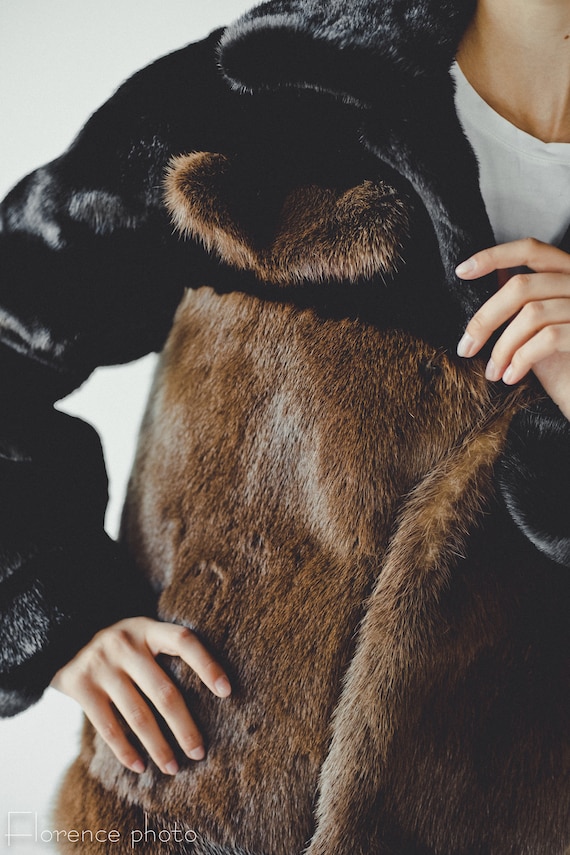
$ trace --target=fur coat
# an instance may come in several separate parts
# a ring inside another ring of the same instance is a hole
[[[149,614],[190,626],[202,635],[233,681],[232,698],[216,699],[180,661],[162,661],[181,688],[208,742],[208,758],[167,779],[151,764],[140,777],[122,767],[87,724],[80,754],[63,784],[57,807],[58,828],[121,830],[114,852],[132,852],[131,830],[145,828],[138,851],[165,852],[205,855],[461,855],[563,855],[570,851],[570,722],[568,688],[570,561],[570,426],[531,380],[510,391],[485,381],[482,357],[463,361],[453,354],[468,319],[498,286],[493,275],[476,284],[457,281],[455,263],[495,242],[478,187],[477,163],[456,119],[449,68],[475,3],[427,0],[270,0],[204,41],[165,57],[133,77],[94,115],[65,155],[23,179],[2,204],[0,308],[2,520],[0,524],[1,712],[11,716],[37,699],[55,672],[99,629],[126,615]],[[106,481],[99,443],[91,427],[53,410],[52,403],[82,382],[97,365],[128,361],[152,350],[162,351],[142,430],[118,545],[103,534]],[[94,842],[83,851],[108,851]]]

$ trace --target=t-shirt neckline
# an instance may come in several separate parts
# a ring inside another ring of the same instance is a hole
[[[570,143],[560,142],[545,142],[519,128],[493,109],[479,94],[466,77],[456,60],[451,69],[457,87],[461,87],[461,94],[463,101],[468,108],[466,116],[461,116],[462,121],[467,121],[476,127],[479,131],[492,136],[502,145],[515,150],[527,156],[551,162],[570,164]]]

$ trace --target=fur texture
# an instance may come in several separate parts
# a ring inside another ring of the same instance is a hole
[[[393,0],[381,3],[371,1],[355,3],[344,0],[324,4],[314,0],[271,0],[252,9],[225,31],[220,43],[221,62],[227,77],[236,86],[258,90],[292,83],[301,87],[313,87],[367,103],[385,99],[391,102],[390,84],[396,75],[412,78],[430,73],[436,75],[449,68],[458,42],[475,8],[475,0],[443,0]]]
[[[455,114],[452,83],[448,73],[459,39],[476,5],[469,0],[441,4],[427,0],[351,3],[347,0],[326,4],[304,0],[272,1],[252,10],[224,33],[220,45],[220,59],[232,84],[260,91],[290,86],[311,87],[345,97],[369,108],[363,135],[371,150],[408,179],[427,207],[437,237],[448,290],[459,311],[462,326],[497,288],[496,276],[489,276],[475,283],[459,283],[454,271],[458,260],[495,243],[479,190],[477,164]]]
[[[2,590],[0,609],[1,642],[0,651],[0,716],[14,715],[39,698],[57,669],[70,659],[70,649],[79,650],[101,626],[101,613],[116,617],[145,613],[152,608],[144,582],[139,581],[123,551],[103,532],[103,519],[107,498],[107,487],[99,440],[92,428],[76,419],[53,410],[48,419],[41,413],[42,434],[35,434],[37,411],[23,405],[17,414],[3,412],[0,418],[0,503],[3,509],[0,525],[0,583]],[[84,481],[90,485],[89,492],[83,489]]]
[[[208,153],[196,153],[174,159],[167,174],[165,201],[177,229],[184,235],[202,241],[206,249],[234,268],[253,271],[261,282],[283,285],[335,281],[354,282],[381,274],[390,274],[396,266],[408,229],[408,218],[405,205],[391,186],[369,181],[343,192],[317,186],[296,189],[284,200],[270,245],[259,245],[255,236],[246,232],[231,210],[233,200],[239,197],[240,189],[232,179],[230,162],[224,156]]]
[[[230,700],[217,700],[176,660],[168,664],[210,742],[207,760],[197,765],[184,761],[177,777],[165,780],[151,763],[141,777],[125,770],[87,725],[83,749],[60,794],[57,826],[88,827],[93,818],[124,816],[124,828],[140,827],[145,811],[153,828],[182,826],[199,834],[190,851],[200,855],[264,855],[374,853],[562,853],[568,840],[566,761],[556,750],[569,735],[561,686],[566,665],[567,619],[560,602],[568,576],[549,567],[538,587],[535,565],[504,518],[498,526],[493,474],[513,415],[533,395],[523,388],[504,400],[495,396],[478,363],[459,363],[407,332],[373,326],[360,319],[326,318],[311,308],[203,287],[188,293],[179,307],[160,365],[144,424],[124,518],[124,539],[159,597],[159,616],[199,630],[228,669],[236,691]],[[232,166],[224,159],[198,153],[178,162],[169,180],[169,203],[176,222],[190,228],[228,261],[263,276],[259,249],[240,252],[246,240],[219,197]],[[299,286],[298,265],[290,261],[296,221],[290,234],[279,231],[262,263],[275,269],[265,277],[292,294]],[[334,258],[337,245],[347,244],[355,217],[372,234],[378,213],[374,193],[363,208],[358,192],[348,195],[355,208],[319,246],[323,258]],[[530,680],[525,664],[530,658],[541,672],[548,661],[548,687]],[[510,739],[501,728],[514,710],[513,683],[519,717]],[[498,803],[503,811],[481,831],[481,816],[490,816]],[[532,787],[520,772],[532,756]],[[512,571],[504,556],[509,549],[517,557]]]
[[[570,533],[567,533],[568,505],[565,488],[570,481],[570,424],[561,418],[555,405],[542,401],[541,405],[525,410],[518,415],[510,430],[508,452],[502,460],[500,472],[500,487],[509,511],[519,527],[537,548],[562,565],[570,566]]]
[[[510,395],[484,379],[482,361],[451,357],[468,317],[498,285],[494,279],[471,286],[454,278],[454,263],[493,240],[477,182],[477,165],[458,124],[447,70],[474,3],[427,0],[339,1],[272,0],[227,30],[165,58],[131,79],[91,120],[67,153],[20,183],[1,206],[0,377],[6,504],[22,528],[3,532],[1,676],[9,712],[28,703],[91,631],[143,607],[128,598],[134,560],[139,592],[148,581],[158,616],[197,628],[230,674],[235,692],[224,702],[212,696],[179,661],[165,659],[209,743],[207,759],[165,779],[151,763],[141,777],[123,769],[87,724],[80,753],[59,794],[56,828],[122,828],[121,854],[131,852],[131,829],[195,831],[196,842],[161,841],[161,851],[199,855],[515,855],[564,855],[570,846],[570,779],[568,695],[569,604],[567,488],[556,486],[558,456],[568,454],[568,431],[529,383]],[[62,416],[54,430],[49,405],[95,367],[164,347],[143,428],[124,517],[122,547],[101,547],[103,482],[100,450],[90,433]],[[170,163],[168,199],[171,221],[161,194]],[[137,849],[156,854],[153,835]],[[69,546],[86,545],[86,560]]]

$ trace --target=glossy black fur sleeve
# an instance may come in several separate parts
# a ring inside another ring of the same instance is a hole
[[[223,116],[231,123],[230,114],[238,97],[230,93],[217,71],[215,51],[220,33],[214,33],[210,38],[162,58],[132,77],[94,114],[65,154],[25,178],[10,192],[0,207],[0,343],[58,372],[61,378],[55,394],[72,389],[98,365],[124,362],[161,347],[183,288],[191,287],[201,280],[205,255],[201,248],[176,236],[163,203],[164,173],[172,156],[190,151],[223,148]]]
[[[124,362],[161,348],[184,288],[200,284],[207,260],[201,247],[175,237],[162,203],[162,178],[171,155],[206,146],[218,137],[220,117],[228,114],[226,87],[219,78],[215,57],[218,34],[162,59],[133,77],[91,118],[65,155],[22,180],[1,204],[0,218],[0,715],[12,715],[37,700],[55,673],[97,630],[125,616],[153,612],[152,598],[134,578],[126,556],[104,533],[103,520],[107,497],[107,480],[99,439],[91,427],[54,409],[52,404],[82,383],[96,366]]]
[[[99,629],[124,617],[153,613],[152,596],[135,574],[120,546],[105,534],[103,526],[107,495],[107,481],[100,443],[95,431],[85,423],[41,404],[18,401],[18,407],[5,406],[0,417],[0,632],[0,715],[10,715],[18,712],[39,698],[57,669],[70,659]]]

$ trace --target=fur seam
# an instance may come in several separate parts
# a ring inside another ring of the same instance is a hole
[[[492,491],[492,472],[506,441],[506,435],[521,393],[517,392],[504,406],[504,411],[491,414],[486,425],[458,447],[452,457],[427,476],[411,494],[403,511],[382,573],[370,597],[366,614],[361,626],[356,651],[346,676],[343,691],[333,719],[331,748],[321,771],[320,796],[317,808],[317,831],[305,855],[329,855],[346,851],[346,841],[339,840],[339,830],[350,828],[345,821],[345,812],[353,810],[356,802],[362,817],[381,791],[395,731],[406,719],[405,707],[417,681],[428,683],[442,660],[446,661],[446,627],[440,613],[439,601],[442,593],[449,585],[452,561],[464,552],[466,540]],[[361,773],[362,768],[369,770],[365,779]]]

